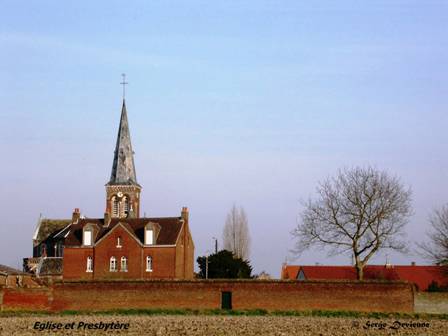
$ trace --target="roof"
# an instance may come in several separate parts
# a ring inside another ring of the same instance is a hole
[[[29,274],[24,272],[10,267],[5,265],[0,264],[0,274],[5,275],[24,275]]]
[[[61,230],[71,223],[71,219],[49,219],[43,218],[39,220],[34,237],[33,238],[37,244],[45,240],[51,236],[57,234]]]
[[[62,275],[63,267],[63,258],[47,257],[43,258],[41,258],[41,260],[37,268],[37,272],[36,272],[38,276],[55,275]]]
[[[133,157],[134,153],[132,147],[125,100],[123,100],[120,123],[118,133],[112,168],[111,177],[107,185],[135,185],[139,186],[137,182],[134,161]]]
[[[367,265],[364,269],[364,279],[369,280],[407,281],[416,284],[420,290],[427,290],[429,285],[434,281],[443,286],[448,284],[447,268],[443,266],[411,265],[395,265],[391,266],[379,265]],[[282,279],[297,279],[301,270],[306,280],[357,280],[356,268],[352,266],[326,266],[322,265],[314,266],[308,266],[288,265],[283,267],[282,274]]]
[[[98,233],[94,238],[95,243],[96,243],[119,224],[123,226],[143,244],[144,244],[144,228],[149,223],[155,223],[160,226],[160,230],[155,242],[156,245],[175,245],[183,224],[183,220],[182,217],[166,217],[162,218],[112,218],[108,226],[104,226],[104,219],[91,219],[87,218],[81,219],[76,224],[72,224],[69,232],[65,241],[65,246],[82,246],[82,234],[83,228],[87,225],[93,225],[98,229]]]

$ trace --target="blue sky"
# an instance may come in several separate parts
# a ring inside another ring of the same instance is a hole
[[[412,187],[415,213],[407,227],[410,244],[422,239],[428,227],[428,216],[431,210],[448,202],[447,114],[448,98],[448,2],[444,1],[387,1],[150,1],[1,1],[0,24],[0,96],[2,103],[0,110],[0,151],[3,155],[0,166],[0,207],[3,217],[0,227],[0,263],[18,266],[21,258],[32,254],[31,238],[39,213],[51,218],[68,218],[76,206],[88,217],[103,215],[105,203],[104,185],[109,178],[121,104],[121,72],[128,75],[127,103],[139,182],[143,185],[142,208],[148,215],[169,216],[180,214],[181,206],[189,206],[197,256],[213,248],[213,236],[220,237],[226,214],[233,203],[244,206],[248,215],[252,239],[252,261],[256,273],[265,270],[276,276],[294,244],[289,233],[295,226],[301,200],[313,195],[317,182],[335,173],[338,168],[370,164],[401,177],[403,183]],[[328,258],[323,251],[312,251],[294,262],[340,264],[350,260],[344,256]],[[417,255],[390,255],[394,263],[423,262]],[[373,262],[383,263],[386,257],[382,253]]]

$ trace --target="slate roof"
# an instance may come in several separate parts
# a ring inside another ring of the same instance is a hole
[[[5,265],[0,264],[0,274],[5,275],[26,275],[29,274],[22,271],[15,269]]]
[[[51,236],[57,234],[61,230],[71,223],[71,219],[49,219],[43,218],[39,220],[39,222],[35,234],[33,238],[37,244],[42,242]]]
[[[123,102],[121,116],[113,162],[111,177],[107,185],[134,185],[138,186],[133,156],[134,154],[132,147],[125,100],[123,98]]]
[[[110,223],[106,227],[104,224],[104,219],[89,219],[91,218],[80,219],[77,224],[72,224],[67,237],[65,240],[65,246],[82,246],[82,234],[84,226],[91,224],[95,226],[99,230],[98,233],[94,239],[95,243],[97,242],[120,223],[136,236],[141,243],[144,244],[144,229],[147,223],[155,223],[160,226],[160,230],[155,242],[156,245],[172,245],[176,244],[177,239],[180,233],[183,223],[182,217],[166,217],[162,218],[112,218]]]
[[[406,265],[395,265],[388,267],[384,265],[369,265],[364,268],[364,280],[371,280],[407,281],[416,284],[420,290],[427,290],[428,286],[435,280],[440,287],[448,284],[447,268],[442,266]],[[282,271],[282,279],[297,279],[301,269],[307,280],[357,280],[356,269],[352,266],[326,266],[322,265],[316,266],[308,266],[286,265]]]

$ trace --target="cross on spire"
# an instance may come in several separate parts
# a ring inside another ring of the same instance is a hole
[[[124,73],[122,74],[123,80],[120,84],[123,85],[123,101],[125,98],[125,86],[129,83],[127,82],[126,81],[126,74]]]

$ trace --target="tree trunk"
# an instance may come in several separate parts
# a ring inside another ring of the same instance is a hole
[[[357,275],[357,279],[361,281],[363,281],[364,273],[363,271],[364,265],[357,264],[356,267]]]

